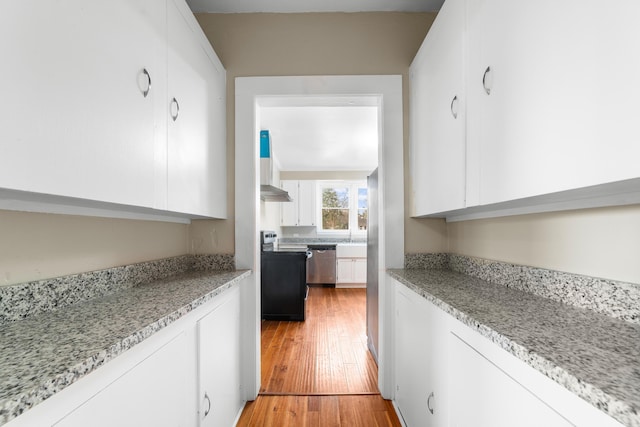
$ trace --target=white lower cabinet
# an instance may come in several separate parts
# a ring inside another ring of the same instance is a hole
[[[129,426],[181,426],[188,417],[187,394],[188,353],[185,349],[187,344],[186,335],[182,333],[135,366],[72,412],[53,425],[57,427],[79,427],[92,426],[96,427]]]
[[[447,418],[446,337],[445,315],[419,295],[403,286],[396,286],[396,402],[406,426],[447,426]]]
[[[224,427],[233,425],[235,419],[243,405],[241,394],[240,363],[240,306],[239,294],[224,302],[213,311],[197,322],[198,342],[199,414],[200,426],[212,427],[217,426]]]
[[[396,387],[394,401],[406,427],[477,427],[546,426],[553,427],[576,426],[623,427],[619,422],[486,338],[397,281],[390,279],[395,287],[395,375]]]
[[[522,385],[512,378],[471,346],[452,333],[450,344],[451,364],[456,368],[451,370],[451,408],[464,408],[464,410],[451,410],[451,427],[481,426],[504,427],[536,427],[541,426],[554,427],[573,426],[570,422]]]
[[[336,283],[350,283],[352,284],[357,283],[366,283],[367,266],[367,262],[366,258],[339,258],[337,261],[337,274]]]
[[[245,284],[238,284],[182,317],[84,377],[7,423],[6,427],[52,426],[61,427],[109,427],[118,426],[129,427],[150,426],[159,427],[232,426],[239,416],[244,405],[241,389],[240,287]]]

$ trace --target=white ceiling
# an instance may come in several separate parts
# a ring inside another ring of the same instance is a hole
[[[326,12],[365,12],[380,11],[425,12],[438,11],[445,0],[186,0],[193,12],[226,13],[239,13],[260,12],[283,13]]]
[[[272,142],[272,150],[281,170],[286,171],[373,171],[378,165],[378,110],[376,97],[352,97],[318,98],[299,97],[299,98],[278,98],[264,99],[260,101],[259,117],[261,130],[270,130]]]

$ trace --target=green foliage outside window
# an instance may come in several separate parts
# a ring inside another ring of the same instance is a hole
[[[326,230],[349,230],[349,188],[336,188],[324,187],[322,193],[322,228]]]

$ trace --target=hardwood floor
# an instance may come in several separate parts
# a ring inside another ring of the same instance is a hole
[[[342,396],[259,396],[256,401],[247,403],[237,426],[242,427],[256,426],[291,427],[370,427],[374,426],[385,427],[401,427],[390,401],[383,400],[380,395],[344,395]]]
[[[260,394],[256,401],[247,403],[237,426],[401,426],[390,401],[382,400],[377,387],[377,366],[367,348],[366,339],[366,289],[343,289],[314,287],[310,289],[307,305],[306,322],[292,322],[263,321],[261,334],[262,344],[262,385]]]

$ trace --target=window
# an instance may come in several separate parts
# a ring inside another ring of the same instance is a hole
[[[344,181],[336,182],[320,181],[318,187],[320,196],[319,211],[320,220],[318,222],[321,232],[350,233],[359,232],[366,232],[367,226],[367,215],[368,211],[367,188],[365,183],[360,181]]]

